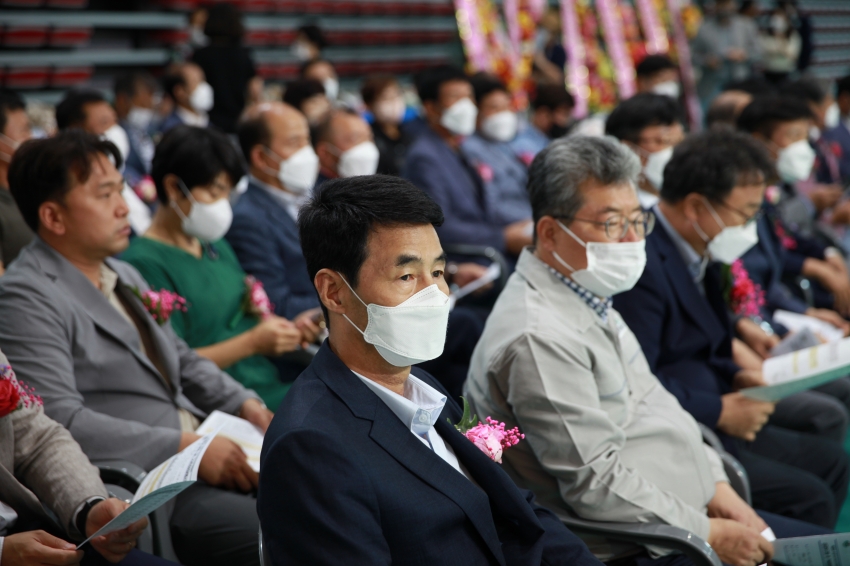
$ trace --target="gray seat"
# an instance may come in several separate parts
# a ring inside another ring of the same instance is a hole
[[[147,473],[142,468],[132,463],[118,460],[104,461],[94,462],[92,463],[99,468],[102,481],[107,485],[107,490],[118,488],[123,495],[115,495],[122,499],[131,499]],[[150,526],[146,531],[150,531],[150,548],[144,548],[145,551],[165,559],[175,562],[179,562],[171,541],[170,524],[170,515],[171,505],[166,504],[149,515]]]
[[[259,545],[259,552],[260,566],[271,566],[272,562],[263,538],[262,527],[260,526],[258,531]]]
[[[752,495],[747,473],[741,463],[725,450],[722,443],[713,431],[706,426],[700,423],[701,432],[706,443],[710,445],[720,456],[723,461],[725,471],[729,479],[731,486],[748,505],[752,505]]]

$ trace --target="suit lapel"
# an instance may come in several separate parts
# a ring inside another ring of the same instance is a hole
[[[348,406],[356,416],[374,421],[369,437],[413,474],[457,504],[479,533],[499,563],[505,565],[500,541],[495,525],[489,499],[486,493],[480,490],[422,443],[414,438],[410,430],[406,429],[397,416],[348,369],[330,349],[326,340],[313,362],[315,372]],[[443,421],[449,415],[445,408],[438,421]]]
[[[697,286],[691,277],[689,269],[663,226],[651,236],[656,238],[665,271],[682,309],[686,311],[695,323],[706,335],[712,343],[716,342],[723,331],[716,314],[712,311],[706,298],[701,295]]]
[[[252,196],[263,211],[273,220],[276,225],[282,226],[285,231],[288,232],[290,237],[299,240],[299,235],[295,221],[290,214],[280,202],[263,188],[252,183],[247,189],[253,193]]]

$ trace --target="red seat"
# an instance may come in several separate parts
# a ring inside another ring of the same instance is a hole
[[[55,27],[49,32],[48,45],[55,47],[71,47],[84,45],[89,42],[92,34],[92,27]]]
[[[86,82],[91,79],[93,72],[93,66],[75,66],[71,67],[55,67],[50,75],[49,86],[55,88],[69,88]]]
[[[10,25],[6,27],[3,37],[3,45],[7,47],[23,47],[32,48],[44,46],[47,42],[48,34],[48,27],[45,25]]]
[[[170,29],[168,30],[155,30],[150,33],[149,37],[153,40],[159,43],[169,45],[175,45],[187,42],[189,38],[189,34],[188,30],[178,29]]]
[[[268,29],[249,29],[245,35],[245,43],[249,46],[266,46],[274,43],[275,37],[275,31]]]
[[[47,66],[18,66],[14,67],[7,67],[4,79],[4,87],[12,89],[35,89],[47,86],[50,74],[50,68]]]

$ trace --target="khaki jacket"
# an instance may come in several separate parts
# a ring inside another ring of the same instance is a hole
[[[716,481],[728,481],[718,454],[704,444],[698,424],[651,373],[637,340],[616,311],[609,309],[607,323],[527,248],[496,304],[473,355],[464,393],[481,419],[489,416],[521,429],[527,439],[504,453],[504,468],[522,486],[534,491],[540,503],[559,514],[600,521],[664,523],[687,529],[706,540],[710,530],[705,508],[714,495]]]

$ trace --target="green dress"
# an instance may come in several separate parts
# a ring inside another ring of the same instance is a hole
[[[170,320],[173,330],[193,348],[201,348],[224,341],[250,330],[259,323],[259,318],[243,312],[243,300],[246,292],[245,275],[230,245],[223,239],[213,243],[219,257],[212,258],[205,247],[200,259],[177,247],[144,237],[133,238],[130,246],[121,258],[135,267],[154,290],[165,289],[177,293],[187,300],[187,312],[174,311]],[[273,363],[266,356],[256,355],[243,359],[224,370],[245,386],[257,392],[270,409],[276,410],[291,385],[281,381]]]

